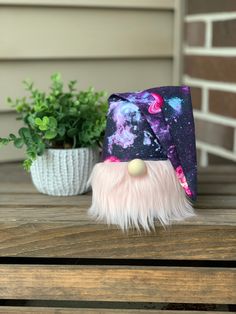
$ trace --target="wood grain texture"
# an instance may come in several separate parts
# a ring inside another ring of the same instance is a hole
[[[198,180],[201,184],[204,183],[214,183],[208,181],[213,181],[217,184],[220,184],[222,179],[226,184],[226,182],[230,183],[235,182],[236,184],[236,166],[208,166],[207,168],[203,167],[198,167]],[[1,182],[7,182],[12,183],[17,180],[26,183],[31,184],[30,175],[24,171],[23,167],[17,162],[13,163],[11,162],[0,164],[0,178]]]
[[[224,174],[227,176],[225,177],[233,175],[235,176],[236,172],[236,166],[228,165],[210,165],[206,167],[198,167],[198,172],[201,176],[202,174],[206,175],[210,175],[209,174],[213,175]]]
[[[224,184],[225,183],[235,183],[236,181],[236,175],[234,174],[230,175],[221,173],[217,173],[215,174],[205,174],[199,175],[199,180],[198,182],[199,184],[204,183],[208,183],[213,184],[217,182],[218,183]]]
[[[46,195],[38,194],[32,185],[29,175],[17,164],[2,164],[0,168],[0,256],[35,257],[59,257],[82,258],[152,259],[217,260],[236,260],[236,210],[235,201],[236,197],[233,191],[230,197],[225,194],[223,196],[205,195],[200,196],[198,203],[197,216],[192,219],[176,224],[166,230],[156,224],[156,232],[144,234],[131,231],[123,233],[114,226],[110,227],[92,220],[87,214],[87,210],[91,202],[91,195],[86,195],[71,197],[51,197]],[[209,168],[206,173],[200,171],[200,175],[217,175],[217,170],[213,174]],[[234,176],[233,168],[227,177]],[[218,173],[223,173],[218,167]],[[226,204],[230,207],[220,207]],[[209,187],[213,185],[207,183]]]
[[[59,205],[55,204],[43,205],[6,205],[0,205],[1,214],[0,217],[0,223],[33,223],[37,224],[50,223],[60,223],[64,225],[73,224],[76,226],[82,226],[80,225],[88,226],[92,225],[103,226],[102,222],[95,221],[88,215],[87,210],[91,202],[91,196],[86,194],[81,201],[79,197],[78,200],[77,206],[73,205]],[[174,226],[229,226],[236,227],[236,209],[226,209],[221,211],[217,209],[195,209],[196,216],[190,219],[186,219],[185,221],[177,222],[173,223],[172,227],[166,227],[168,231]],[[156,226],[160,226],[157,221]],[[30,197],[35,196],[32,193]],[[113,229],[111,226],[109,229]]]
[[[222,191],[226,191],[227,194],[227,187],[229,186],[232,188],[236,182],[236,167],[232,166],[210,166],[206,168],[198,168],[198,178],[199,186],[203,192],[205,186],[214,188],[216,186],[221,186],[226,188]],[[0,193],[5,192],[4,187],[7,183],[10,186],[15,188],[14,192],[18,193],[23,191],[28,193],[29,189],[36,191],[34,188],[32,189],[32,183],[29,174],[25,172],[21,164],[17,163],[5,163],[0,165],[0,182],[1,180],[0,189]],[[20,182],[27,185],[23,190],[19,184],[13,185]],[[215,194],[216,195],[218,194],[217,190]],[[4,118],[1,122],[3,123]],[[236,195],[236,189],[235,192]]]
[[[236,301],[236,269],[224,268],[215,268],[173,267],[146,267],[96,266],[74,266],[68,265],[64,266],[44,265],[46,266],[32,265],[2,265],[0,267],[0,299],[70,300],[91,301],[157,302],[190,303],[203,303],[234,304]]]
[[[198,187],[198,194],[201,195],[236,195],[236,183],[200,183]]]
[[[158,228],[156,233],[146,234],[140,234],[129,232],[129,234],[123,234],[120,230],[110,229],[103,225],[99,225],[89,226],[72,224],[26,223],[22,222],[22,224],[0,224],[0,256],[33,257],[51,257],[80,258],[135,259],[153,259],[157,260],[161,259],[178,260],[236,260],[236,252],[235,227],[209,226],[202,227],[192,226],[176,226],[167,231],[162,228]]]
[[[216,314],[216,312],[210,311],[185,311],[177,310],[179,311],[165,310],[154,310],[150,309],[146,310],[133,309],[127,310],[129,309],[106,309],[102,308],[98,309],[94,309],[84,308],[80,309],[74,308],[60,308],[36,307],[38,308],[32,307],[12,307],[4,306],[2,309],[0,306],[0,313],[5,314],[18,314],[22,313],[27,314],[64,314],[111,314],[140,314],[183,314]],[[227,314],[228,312],[217,311],[217,314]],[[231,312],[232,314],[235,312]]]
[[[208,209],[214,209],[212,208],[221,209],[236,209],[236,196],[234,195],[199,195],[195,204],[194,205],[195,208]]]
[[[219,195],[223,196],[232,195],[236,195],[236,183],[217,183],[211,182],[213,183],[202,183],[198,185],[198,195]],[[19,178],[15,180],[10,183],[6,182],[5,183],[0,185],[0,194],[7,193],[8,193],[10,188],[11,194],[16,194],[23,193],[27,190],[27,194],[34,194],[38,193],[36,189],[33,185],[31,181],[24,182],[22,179],[20,185],[18,181],[21,179]],[[16,152],[14,148],[12,148],[12,152]],[[21,152],[22,154],[22,158],[23,156],[23,152]],[[13,156],[13,158],[15,157],[17,156]]]
[[[59,197],[51,196],[40,194],[31,194],[29,198],[29,194],[25,192],[23,193],[15,194],[13,199],[11,193],[5,193],[1,194],[0,203],[0,207],[33,207],[37,208],[42,207],[65,207],[69,208],[73,207],[82,209],[86,209],[90,206],[91,202],[91,195],[87,194],[85,195],[66,197]],[[200,209],[236,209],[236,195],[199,195],[195,204],[194,202],[194,207]]]
[[[7,314],[18,314],[22,313],[27,314],[60,314],[114,314],[126,314],[124,313],[131,314],[147,314],[147,310],[129,310],[125,309],[121,310],[113,309],[84,309],[68,308],[70,309],[62,308],[53,308],[43,307],[39,308],[29,307],[5,307],[1,309],[1,306],[0,308],[0,313]],[[170,314],[174,312],[170,311],[162,311],[148,310],[148,313],[153,314]],[[190,314],[191,313],[186,313],[181,311],[180,312],[178,311],[179,314]],[[195,313],[197,314],[205,314],[202,312],[200,313]],[[213,313],[212,313],[206,312],[210,314],[215,314]],[[225,313],[218,313],[221,314],[227,314]]]

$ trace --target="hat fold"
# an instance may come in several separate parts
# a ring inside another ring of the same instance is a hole
[[[196,197],[197,175],[196,156],[195,131],[190,91],[189,87],[185,86],[176,87],[170,86],[172,87],[163,87],[153,88],[142,92],[114,94],[110,96],[109,100],[122,101],[126,101],[135,104],[138,108],[150,127],[174,168],[180,183],[189,197],[194,200]]]

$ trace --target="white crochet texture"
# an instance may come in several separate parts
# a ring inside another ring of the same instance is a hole
[[[31,175],[33,183],[39,192],[50,195],[61,196],[78,195],[87,192],[90,188],[87,184],[88,179],[96,162],[98,162],[99,154],[97,149],[89,148],[79,148],[77,149],[48,149],[43,156],[38,157],[33,163],[31,167]]]

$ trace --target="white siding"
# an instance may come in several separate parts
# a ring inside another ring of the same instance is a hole
[[[138,90],[154,86],[177,83],[179,74],[179,50],[178,40],[180,32],[178,28],[180,16],[180,0],[81,0],[36,0],[0,1],[0,137],[16,130],[17,125],[14,119],[14,114],[9,112],[11,110],[6,103],[6,96],[19,97],[24,94],[21,81],[26,78],[32,78],[40,88],[47,89],[49,82],[49,76],[54,72],[61,72],[65,81],[72,79],[77,79],[79,88],[86,88],[91,85],[98,89],[103,89],[109,92],[120,91]],[[5,148],[0,151],[0,161],[22,159],[22,151]]]

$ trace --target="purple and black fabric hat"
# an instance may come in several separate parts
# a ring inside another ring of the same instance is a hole
[[[190,91],[189,86],[180,87],[160,87],[138,92],[113,94],[109,98],[109,106],[102,158],[103,162],[96,165],[91,176],[91,182],[93,190],[93,202],[90,211],[93,215],[108,222],[117,224],[123,229],[133,226],[139,228],[140,226],[148,230],[153,226],[156,217],[163,224],[169,224],[175,220],[180,220],[194,215],[190,200],[196,200],[197,172],[195,134]]]

